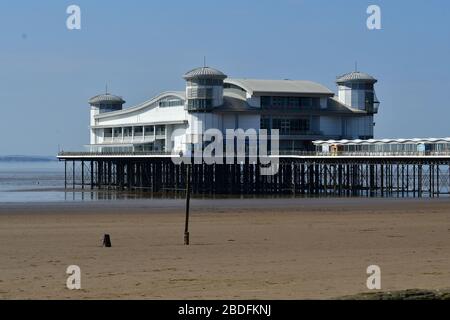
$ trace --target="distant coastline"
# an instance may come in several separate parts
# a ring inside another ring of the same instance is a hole
[[[9,155],[7,156],[0,156],[0,162],[53,162],[57,161],[57,158],[53,156],[33,156],[13,155]]]

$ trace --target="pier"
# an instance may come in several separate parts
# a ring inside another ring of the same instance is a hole
[[[450,152],[354,153],[345,153],[335,154],[315,152],[294,152],[272,156],[278,158],[279,172],[272,176],[265,176],[260,174],[262,163],[252,162],[247,158],[244,162],[232,165],[226,164],[218,164],[208,165],[204,163],[191,165],[191,183],[192,193],[196,195],[293,195],[354,197],[358,196],[377,197],[438,197],[450,194]],[[161,193],[183,191],[186,185],[187,164],[176,165],[172,160],[172,155],[167,153],[86,153],[82,152],[76,153],[63,152],[58,155],[59,160],[65,162],[65,189],[87,189]]]

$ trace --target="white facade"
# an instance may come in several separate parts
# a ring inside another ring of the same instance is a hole
[[[377,107],[373,105],[375,93],[373,89],[374,79],[369,81],[373,86],[367,85],[367,79],[341,78],[338,82],[338,96],[322,85],[310,81],[229,79],[220,71],[206,67],[191,70],[185,75],[186,87],[184,91],[165,92],[148,101],[133,107],[122,109],[124,101],[119,97],[108,94],[96,96],[90,100],[91,108],[90,124],[91,130],[90,150],[98,152],[187,152],[190,142],[196,142],[201,133],[212,128],[217,129],[225,133],[227,129],[278,129],[280,133],[280,148],[285,149],[303,150],[311,148],[313,140],[342,139],[373,139],[374,125],[374,117]]]

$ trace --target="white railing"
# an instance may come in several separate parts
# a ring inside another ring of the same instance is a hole
[[[450,151],[436,152],[337,152],[333,153],[329,152],[300,151],[280,151],[276,153],[271,156],[291,156],[314,157],[352,157],[356,158],[387,157],[412,157],[410,158],[419,157],[450,157]],[[158,155],[165,156],[172,153],[170,152],[163,152],[153,151],[151,152],[63,152],[59,153],[60,157],[68,156],[109,155],[107,156],[116,155],[118,156],[123,155]]]

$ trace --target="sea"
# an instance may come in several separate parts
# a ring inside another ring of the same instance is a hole
[[[87,189],[83,190],[66,190],[64,186],[64,163],[57,161],[0,161],[0,203],[22,203],[75,202],[106,201],[115,200],[146,199],[168,197],[172,199],[182,197],[177,195],[157,195],[146,193],[132,193],[109,191],[100,191]]]
[[[11,202],[43,202],[66,201],[67,195],[64,189],[64,164],[57,161],[29,161],[0,161],[0,203]]]
[[[57,161],[0,161],[0,204],[5,203],[38,203],[61,202],[81,202],[142,199],[140,200],[157,199],[181,199],[186,196],[181,192],[177,194],[173,193],[155,194],[147,192],[123,192],[100,190],[91,190],[88,186],[85,190],[80,189],[72,190],[71,188],[65,189],[64,182],[64,163]]]

